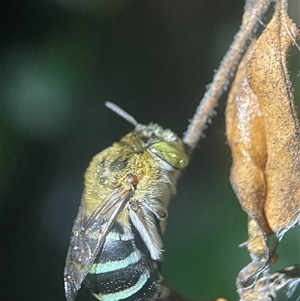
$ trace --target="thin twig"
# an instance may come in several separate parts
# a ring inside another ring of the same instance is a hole
[[[211,117],[218,100],[229,85],[231,79],[234,75],[237,67],[241,59],[247,48],[247,44],[255,32],[256,32],[261,18],[267,10],[272,0],[259,0],[248,15],[247,20],[243,23],[235,37],[228,51],[224,57],[213,79],[213,80],[200,103],[192,120],[183,138],[184,143],[189,146],[192,151],[195,148],[202,134],[207,122]]]

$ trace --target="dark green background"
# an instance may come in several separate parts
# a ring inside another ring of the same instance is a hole
[[[168,0],[142,1],[116,0],[52,0],[23,0],[2,2],[4,38],[1,49],[2,69],[1,145],[2,222],[1,300],[64,301],[63,284],[63,272],[71,228],[76,215],[83,187],[83,174],[92,156],[132,130],[132,126],[103,106],[105,101],[112,101],[134,116],[141,123],[156,122],[182,135],[213,74],[239,26],[244,1],[215,0],[191,1]],[[195,152],[192,162],[179,183],[177,196],[172,200],[165,242],[165,259],[163,273],[169,284],[185,296],[200,299],[222,296],[236,301],[235,276],[250,260],[246,250],[236,247],[247,239],[246,215],[240,208],[229,183],[230,153],[225,137],[224,119],[225,97],[217,108],[218,113]],[[288,232],[279,249],[280,260],[276,269],[299,261],[299,229]],[[299,56],[293,62],[295,83],[299,95]],[[94,300],[83,289],[76,300]],[[297,16],[296,0],[290,2],[293,14]]]

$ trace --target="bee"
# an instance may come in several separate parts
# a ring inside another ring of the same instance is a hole
[[[96,155],[90,163],[85,174],[84,189],[78,213],[73,226],[64,273],[64,284],[66,299],[70,301],[74,301],[83,282],[97,299],[103,301],[114,301],[121,300],[144,301],[157,300],[167,293],[167,289],[162,283],[162,277],[159,272],[163,251],[162,234],[168,213],[167,209],[170,198],[176,192],[176,183],[183,168],[187,166],[189,159],[182,140],[169,129],[164,129],[157,124],[141,125],[134,118],[117,106],[108,102],[107,106],[132,124],[136,128],[120,140]]]

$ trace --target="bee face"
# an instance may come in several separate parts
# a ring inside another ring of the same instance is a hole
[[[181,140],[172,131],[168,129],[164,129],[159,125],[150,123],[148,126],[138,124],[133,134],[136,138],[137,142],[142,146],[140,147],[147,149],[155,157],[158,162],[162,160],[161,165],[167,168],[168,167],[164,162],[174,168],[178,169],[182,169],[187,166],[188,162],[188,157],[185,151],[184,146]]]
[[[96,155],[92,160],[85,174],[85,184],[80,208],[72,230],[72,234],[65,267],[65,293],[68,301],[74,301],[83,280],[97,299],[104,301],[126,299],[131,300],[146,301],[158,299],[164,288],[160,283],[162,279],[158,270],[158,261],[161,261],[162,247],[162,223],[167,217],[167,207],[170,197],[175,193],[175,186],[181,169],[187,165],[188,158],[181,140],[171,130],[165,130],[156,124],[142,125],[136,123],[131,116],[136,129],[125,136],[118,142]]]

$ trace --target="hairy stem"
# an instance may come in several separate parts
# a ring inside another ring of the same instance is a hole
[[[223,59],[213,79],[213,80],[196,110],[196,112],[183,138],[184,143],[189,146],[192,151],[195,148],[202,134],[208,120],[211,118],[218,100],[229,85],[231,79],[234,75],[241,59],[247,48],[247,44],[253,35],[257,30],[260,21],[262,17],[267,10],[272,0],[258,0],[249,13],[249,10],[247,13],[247,18],[244,22],[235,36],[233,41],[229,49]],[[246,9],[248,9],[247,4],[246,5]]]

